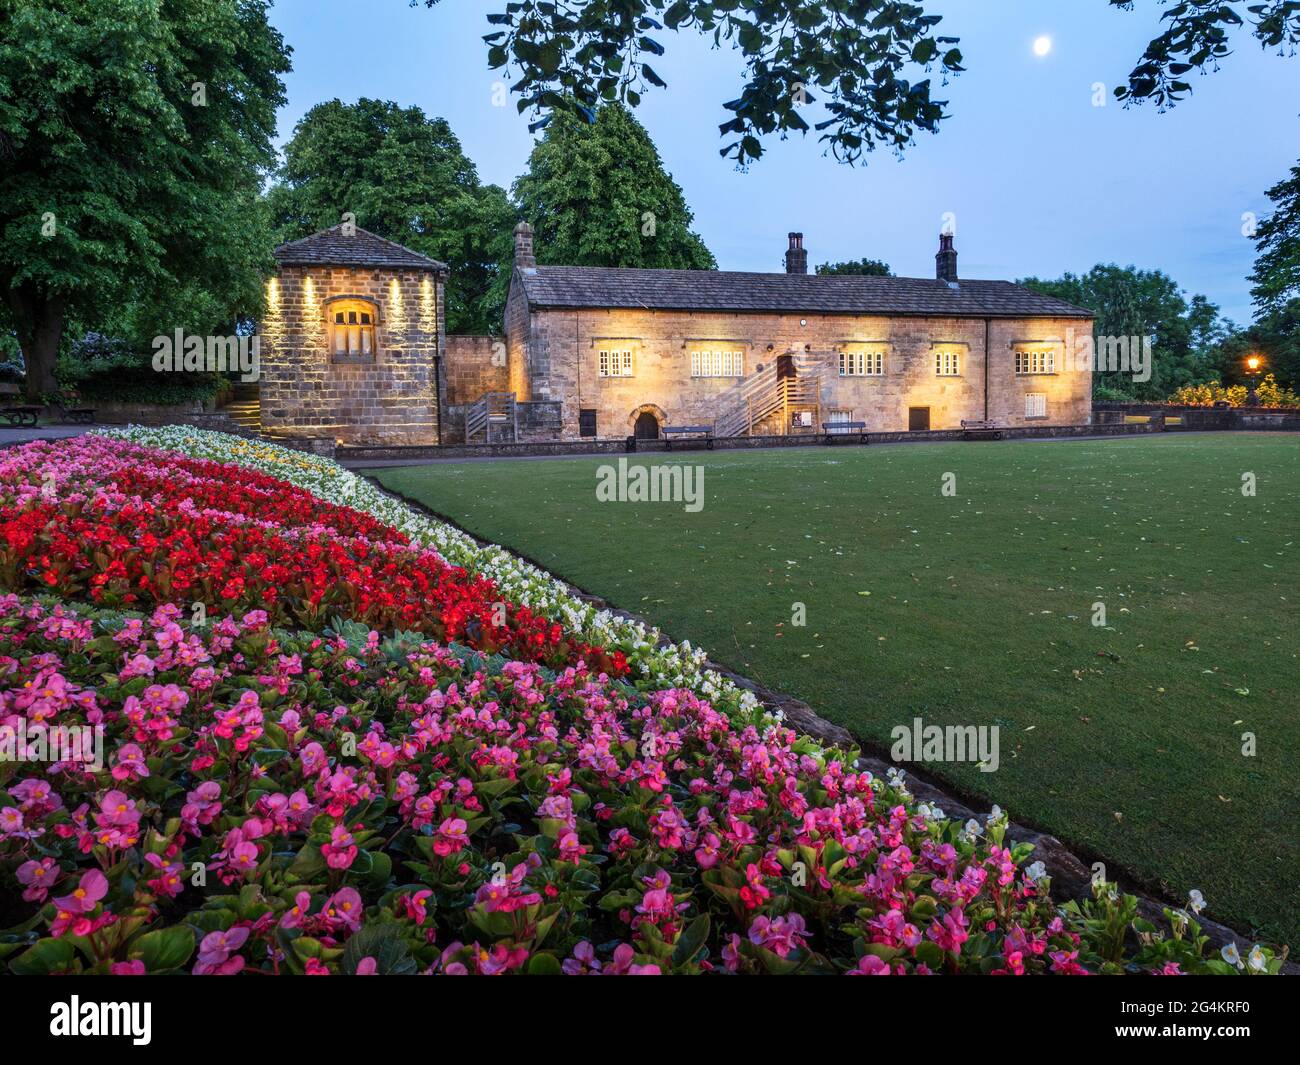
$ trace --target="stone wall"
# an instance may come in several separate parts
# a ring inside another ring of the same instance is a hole
[[[432,272],[283,265],[268,286],[266,315],[262,323],[260,398],[262,426],[271,432],[301,437],[323,437],[353,443],[435,443],[438,438],[437,366],[442,332],[442,284]],[[347,295],[371,301],[378,309],[374,356],[367,361],[334,359],[328,348],[327,314],[330,300]]]
[[[511,391],[505,337],[452,335],[445,338],[444,353],[445,380],[444,403],[448,407],[474,403],[489,391]]]
[[[1088,424],[1091,412],[1091,372],[1067,370],[1064,353],[1072,337],[1091,330],[1091,322],[1077,319],[992,319],[988,324],[987,405],[985,373],[985,319],[694,313],[666,311],[522,309],[517,302],[506,311],[511,382],[527,383],[519,398],[559,400],[565,439],[579,436],[579,410],[597,411],[597,437],[614,438],[629,435],[638,412],[649,409],[666,424],[712,424],[740,378],[691,378],[691,351],[743,351],[748,376],[787,352],[815,362],[820,370],[822,419],[833,410],[847,411],[849,420],[865,421],[870,431],[907,430],[910,407],[928,407],[931,429],[958,429],[962,420],[991,420],[1005,427]],[[854,344],[881,344],[886,351],[884,376],[839,377],[838,351]],[[1046,343],[1056,347],[1057,372],[1050,375],[1016,375],[1015,345]],[[633,351],[633,377],[599,377],[599,351],[620,348]],[[942,346],[959,353],[960,375],[942,378],[935,373],[935,353]],[[1026,417],[1026,393],[1046,394],[1046,415],[1039,419]]]

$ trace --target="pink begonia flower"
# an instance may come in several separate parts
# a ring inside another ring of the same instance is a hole
[[[139,959],[134,959],[129,961],[113,963],[110,967],[110,973],[113,975],[123,975],[127,976],[146,975],[146,968],[144,962]]]
[[[624,943],[619,945],[614,952],[612,961],[604,971],[606,975],[662,975],[660,968],[655,964],[638,965],[633,963],[635,955],[635,949],[629,944]]]
[[[333,869],[347,869],[353,864],[359,851],[350,832],[342,825],[336,825],[332,830],[330,842],[322,845],[321,850],[328,866]]]
[[[0,810],[0,833],[7,835],[15,835],[22,831],[24,824],[24,818],[22,813],[17,807],[7,806]]]
[[[331,975],[330,970],[318,959],[313,957],[307,959],[304,968],[305,975],[310,976],[327,976]]]
[[[404,908],[406,917],[421,926],[428,917],[426,903],[428,898],[432,897],[433,891],[426,889],[418,891],[411,895],[403,895],[400,900]]]
[[[890,976],[892,972],[888,964],[876,955],[866,954],[860,959],[857,967],[846,974],[852,976],[866,975],[871,976]]]
[[[248,927],[235,927],[225,931],[215,931],[207,934],[200,943],[197,961],[192,971],[194,975],[232,975],[242,970],[245,963],[244,958],[236,953],[249,937]]]
[[[357,976],[377,975],[377,960],[372,956],[367,956],[358,961],[355,972]]]
[[[100,870],[90,870],[81,876],[78,886],[71,894],[53,900],[59,910],[72,914],[83,914],[92,912],[98,903],[108,892],[108,880]]]
[[[44,857],[38,861],[29,859],[19,867],[16,873],[18,881],[26,886],[22,896],[25,901],[43,903],[48,895],[48,891],[58,879],[59,871],[52,857]]]
[[[755,918],[750,928],[749,937],[752,942],[774,952],[781,958],[786,958],[792,951],[805,947],[805,921],[799,913],[792,913],[785,916],[772,919],[762,916]]]
[[[573,955],[562,963],[562,972],[566,975],[577,975],[600,974],[602,966],[595,954],[595,949],[591,943],[585,940],[578,943],[573,950]]]
[[[466,845],[468,838],[466,832],[468,823],[463,819],[458,817],[445,819],[437,830],[433,847],[435,853],[442,857],[459,852]]]
[[[354,932],[359,931],[364,910],[361,897],[354,888],[345,887],[336,892],[324,905],[322,912],[326,917]]]
[[[149,776],[149,771],[141,748],[136,743],[127,743],[118,749],[111,773],[113,779],[120,782]]]

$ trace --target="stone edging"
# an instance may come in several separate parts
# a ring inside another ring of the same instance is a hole
[[[778,710],[793,729],[828,745],[860,750],[856,766],[884,779],[897,765],[869,752],[883,750],[878,744],[857,738],[851,732],[824,719],[803,701],[774,691],[707,659],[704,667],[728,679],[757,698],[767,709]],[[1058,898],[1083,900],[1091,897],[1091,868],[1057,837],[1016,822],[1008,822],[1007,838],[1016,843],[1032,843],[1036,860],[1043,862]],[[927,775],[907,767],[908,791],[919,800],[941,807],[946,817],[964,822],[988,812],[975,810]],[[505,548],[509,553],[550,575],[573,597],[613,615],[655,629],[654,622],[615,607],[602,598],[582,590],[516,550]],[[482,547],[501,547],[470,532],[455,521],[406,496],[388,489],[373,477],[357,473],[382,494],[452,527]],[[1255,940],[1201,914],[1196,918],[1213,951],[1235,942],[1244,955]],[[1161,924],[1165,907],[1178,908],[1183,904],[1167,897],[1164,902],[1142,889],[1127,889],[1137,897],[1139,916]],[[1300,964],[1287,961],[1280,972],[1286,975],[1300,975]],[[1137,883],[1142,880],[1109,862],[1109,867]],[[673,641],[661,632],[658,646],[673,646]]]

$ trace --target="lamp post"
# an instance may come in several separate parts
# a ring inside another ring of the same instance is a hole
[[[1249,383],[1249,389],[1247,399],[1247,406],[1257,406],[1259,401],[1256,387],[1263,361],[1258,355],[1250,355],[1245,361],[1245,368]]]

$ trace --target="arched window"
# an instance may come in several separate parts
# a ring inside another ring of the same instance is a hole
[[[377,307],[372,303],[359,299],[335,300],[328,305],[329,343],[332,356],[337,359],[373,359],[376,349],[376,323],[378,318]]]

